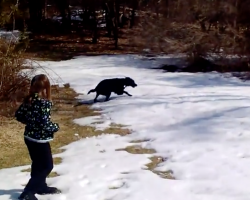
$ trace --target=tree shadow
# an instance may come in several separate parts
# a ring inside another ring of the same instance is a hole
[[[215,87],[249,87],[249,83],[245,83],[239,80],[232,77],[226,77],[222,74],[220,73],[216,74],[202,73],[195,74],[197,73],[173,73],[169,76],[160,78],[157,80],[171,82],[171,84],[175,84],[177,87],[182,88],[196,88]]]
[[[169,130],[175,130],[179,128],[180,127],[185,127],[188,132],[194,133],[194,135],[199,135],[207,136],[208,132],[211,137],[211,133],[213,133],[213,129],[221,126],[221,120],[223,116],[228,116],[228,119],[231,119],[233,124],[234,122],[234,117],[230,117],[229,113],[230,114],[234,116],[234,113],[237,112],[241,111],[242,112],[248,109],[249,111],[250,107],[250,106],[240,106],[231,108],[227,109],[224,109],[217,112],[213,111],[209,111],[198,114],[200,115],[195,115],[195,116],[184,120],[175,124],[167,126],[166,129]],[[187,136],[190,137],[190,134]]]

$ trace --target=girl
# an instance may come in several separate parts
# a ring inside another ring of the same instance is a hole
[[[45,74],[41,74],[36,76],[32,79],[31,84],[29,95],[25,99],[16,112],[15,115],[16,120],[26,125],[24,133],[24,140],[29,152],[32,161],[31,168],[31,177],[25,188],[23,192],[19,197],[20,200],[37,200],[35,194],[51,194],[60,193],[60,190],[54,187],[48,187],[46,183],[46,177],[49,175],[53,168],[53,160],[49,141],[53,140],[54,133],[59,130],[58,124],[50,121],[50,111],[52,106],[51,95],[51,86],[48,78]]]

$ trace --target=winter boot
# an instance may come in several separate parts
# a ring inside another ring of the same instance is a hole
[[[33,193],[24,191],[18,198],[20,200],[38,200],[34,194]]]
[[[48,187],[44,188],[37,192],[37,194],[41,195],[54,194],[59,194],[62,192],[60,190],[55,187]]]

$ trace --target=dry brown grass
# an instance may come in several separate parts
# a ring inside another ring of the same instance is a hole
[[[159,156],[154,156],[150,158],[151,162],[146,165],[147,166],[147,170],[149,170],[156,174],[162,178],[167,179],[175,179],[174,174],[173,176],[173,171],[171,170],[164,171],[160,171],[155,169],[157,166],[163,162],[164,162],[164,158]]]
[[[149,139],[141,139],[137,140],[133,140],[129,142],[131,143],[138,143],[147,142],[151,140]]]
[[[118,151],[127,151],[128,153],[135,154],[152,154],[157,152],[153,149],[150,149],[144,148],[139,145],[132,145],[124,148],[118,149],[115,150]]]
[[[150,159],[152,161],[147,164],[146,165],[146,170],[150,170],[151,171],[162,178],[169,179],[175,179],[172,170],[162,171],[156,170],[155,168],[160,164],[164,162],[166,160],[162,157],[158,156],[154,156],[150,157]],[[153,154],[157,152],[154,149],[144,148],[139,145],[132,145],[125,148],[117,149],[117,151],[127,151],[128,153],[135,154]],[[138,140],[138,143],[144,142],[148,140]],[[127,174],[130,172],[123,172],[123,174]],[[132,143],[136,143],[136,141],[132,141]],[[118,189],[116,188],[110,188],[113,189]]]

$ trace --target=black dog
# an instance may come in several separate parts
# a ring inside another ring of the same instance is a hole
[[[106,96],[106,100],[104,101],[108,101],[112,92],[116,93],[118,95],[127,94],[128,96],[132,96],[132,95],[125,91],[124,92],[125,87],[130,86],[134,88],[138,85],[134,82],[134,80],[129,77],[125,77],[127,78],[123,78],[105,79],[103,80],[95,87],[96,88],[91,90],[87,93],[89,94],[92,92],[96,92],[96,98],[95,96],[94,102],[96,102],[99,95],[103,95]]]

